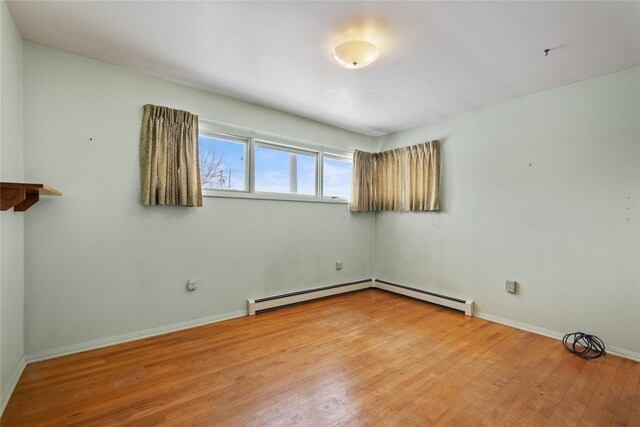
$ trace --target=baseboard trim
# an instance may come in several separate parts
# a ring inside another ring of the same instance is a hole
[[[509,319],[482,312],[475,312],[475,317],[501,324],[518,329],[544,336],[561,341],[565,334],[558,331],[547,329],[530,324]],[[640,353],[614,346],[606,345],[606,353],[638,362],[640,362]]]
[[[223,321],[245,316],[248,314],[245,309],[236,311],[197,319],[144,330],[81,343],[73,344],[39,352],[33,353],[25,356],[27,363],[33,363],[50,359],[92,350],[123,343],[193,328]]]
[[[371,288],[373,284],[371,279],[364,279],[357,281],[344,283],[282,294],[247,300],[248,314],[252,316],[261,312],[285,307],[293,305],[356,291]]]
[[[3,389],[1,393],[0,412],[0,416],[2,415],[18,382],[28,362],[24,354],[20,359],[9,381]]]
[[[25,355],[20,360],[9,382],[2,390],[1,413],[4,409],[24,369],[27,364],[78,353],[141,339],[160,335],[241,317],[249,314],[244,310],[231,312],[198,319],[116,336],[60,347]],[[561,340],[564,334],[557,331],[479,311],[474,311],[473,316],[558,340]],[[607,353],[632,360],[640,362],[640,353],[619,347],[606,345]],[[368,284],[361,289],[372,288],[383,289],[377,285],[375,278],[354,284]]]
[[[264,311],[272,310],[319,299],[370,288],[381,289],[396,294],[454,309],[461,311],[468,316],[473,316],[473,301],[448,296],[379,279],[372,278],[357,281],[298,291],[271,296],[247,300],[248,312],[250,317]]]
[[[275,302],[278,306],[283,302],[281,298],[293,298],[287,305],[369,288],[375,288],[448,307],[452,302],[463,308],[452,307],[479,318],[554,339],[561,340],[564,334],[560,332],[482,312],[473,311],[473,301],[449,297],[423,290],[380,280],[372,279],[366,279],[360,281],[297,292],[252,300],[248,300],[250,305],[253,301],[255,314],[256,304],[263,304],[259,310],[271,309],[267,306]],[[17,384],[27,364],[92,350],[146,338],[193,328],[245,316],[251,313],[251,305],[248,313],[245,309],[144,330],[55,348],[22,356],[9,382],[3,389],[0,404],[0,417],[4,411]],[[640,362],[640,353],[617,347],[607,345],[606,349],[609,354]]]
[[[473,300],[467,300],[448,296],[431,292],[423,289],[415,288],[380,279],[373,279],[373,285],[372,287],[427,302],[461,311],[467,316],[473,316],[473,310],[474,304]]]

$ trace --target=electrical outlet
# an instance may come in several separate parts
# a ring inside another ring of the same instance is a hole
[[[186,289],[189,291],[194,291],[196,290],[198,286],[198,282],[195,280],[191,279],[187,281]]]
[[[510,293],[515,293],[516,291],[516,281],[511,281],[507,280],[505,286],[505,290]]]
[[[336,270],[341,270],[343,266],[343,263],[341,262],[336,262]]]

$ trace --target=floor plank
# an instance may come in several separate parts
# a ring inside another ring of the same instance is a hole
[[[352,426],[375,425],[541,425],[558,426],[587,425],[640,425],[640,364],[611,356],[588,362],[566,352],[558,341],[376,290],[368,290],[245,318],[241,318],[28,365],[0,421],[2,426],[213,426],[329,425]]]

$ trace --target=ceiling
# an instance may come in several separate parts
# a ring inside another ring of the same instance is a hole
[[[182,2],[136,2],[10,1],[8,7],[24,39],[176,81],[374,136],[435,121],[439,119],[634,66],[640,65],[640,2]],[[334,63],[329,52],[350,33],[364,32],[382,48],[379,60],[369,67],[356,70],[343,69]],[[542,51],[551,49],[547,58]]]

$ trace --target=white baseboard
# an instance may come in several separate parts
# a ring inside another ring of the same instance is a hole
[[[244,309],[232,312],[221,314],[184,322],[106,338],[51,349],[23,356],[12,378],[3,391],[2,396],[2,411],[8,400],[7,392],[12,392],[26,364],[100,348],[108,346],[182,330],[213,323],[244,316],[248,314]],[[562,341],[563,333],[534,325],[474,310],[473,316],[555,339]],[[640,362],[640,353],[618,347],[606,345],[607,353]]]
[[[8,382],[5,386],[1,392],[0,411],[0,417],[4,411],[15,388],[26,366],[27,362],[26,357],[23,355],[20,359],[13,373]]]
[[[300,291],[287,294],[283,294],[267,297],[247,300],[248,312],[250,316],[254,316],[258,312],[314,300],[356,291],[373,287],[373,283],[371,279],[364,279],[359,281]]]
[[[90,341],[59,347],[30,354],[26,356],[26,362],[31,363],[96,349],[136,340],[165,334],[223,321],[248,315],[245,309],[232,312],[216,315],[206,317],[144,330]]]
[[[113,345],[201,326],[248,315],[245,309],[231,312],[144,330],[65,346],[25,355],[21,358],[11,378],[2,391],[0,406],[0,415],[2,414],[17,384],[19,379],[27,364]],[[564,334],[560,332],[482,312],[474,311],[473,316],[555,339],[561,340]],[[606,346],[607,353],[640,362],[640,353],[612,346]],[[354,284],[354,290],[361,289],[381,287],[372,278],[373,281]],[[471,309],[472,302],[466,306]],[[347,293],[346,286],[342,291]],[[389,290],[394,293],[394,288]]]
[[[380,280],[381,279],[364,279],[358,281],[299,291],[255,299],[247,299],[249,316],[252,316],[261,311],[284,307],[289,305],[312,301],[317,299],[370,288],[376,288],[400,295],[446,307],[452,308],[463,312],[468,316],[473,316],[473,310],[474,304],[472,300],[461,299],[434,293],[426,290],[408,287],[408,286]]]
[[[476,311],[474,315],[479,318],[506,325],[518,329],[544,336],[561,341],[565,334],[560,332],[544,328],[530,324],[504,318],[490,314]],[[640,362],[640,353],[613,346],[606,345],[606,353],[613,355],[639,362]]]
[[[423,289],[409,287],[405,285],[384,281],[380,279],[373,279],[373,287],[397,294],[405,296],[438,305],[461,311],[467,316],[473,316],[473,312],[474,304],[473,300],[461,299],[434,293]]]

